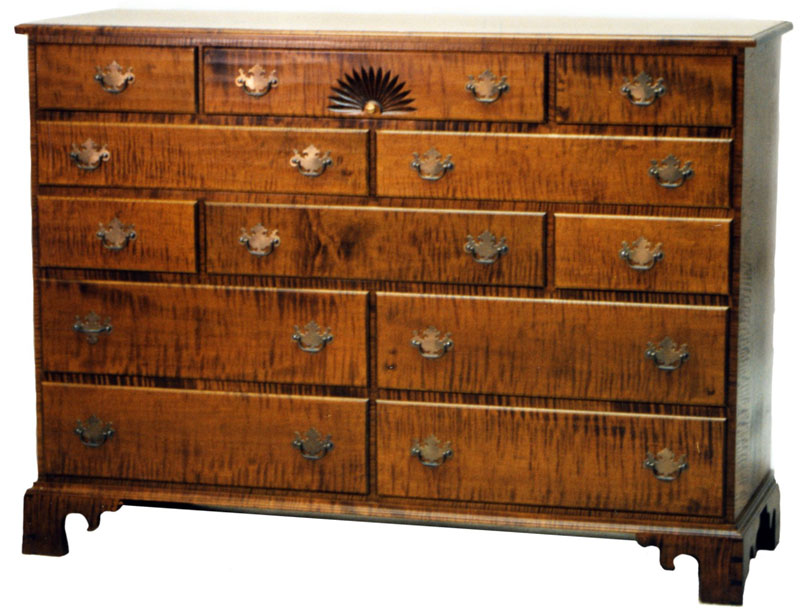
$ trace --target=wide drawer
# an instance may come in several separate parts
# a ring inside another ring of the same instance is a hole
[[[557,202],[711,206],[729,206],[730,140],[721,139],[533,134],[486,134],[377,131],[377,195],[382,196],[437,198],[552,201]]]
[[[469,393],[526,395],[584,399],[627,400],[668,403],[723,405],[725,397],[725,344],[727,307],[713,307],[477,297],[377,294],[377,355],[379,387]]]
[[[398,208],[274,205],[253,205],[209,203],[206,207],[208,271],[214,273],[238,273],[283,276],[356,278],[447,283],[469,283],[536,286],[544,283],[544,213],[490,213]]]
[[[42,357],[44,370],[70,372],[263,381],[294,383],[362,386],[366,384],[366,293],[124,283],[120,282],[79,282],[45,280],[41,282]]]
[[[717,516],[721,514],[723,498],[723,467],[725,460],[725,419],[512,408],[390,402],[378,402],[377,422],[378,492],[383,495],[437,499],[526,504],[550,506]]]
[[[421,119],[454,119],[541,122],[544,118],[544,56],[540,54],[481,53],[347,52],[315,52],[292,50],[206,48],[204,55],[204,108],[207,113],[232,113],[301,116],[355,116]]]
[[[194,48],[44,44],[36,46],[36,98],[38,107],[73,110],[141,111],[190,113],[196,111],[195,78],[195,55]]]
[[[366,400],[269,395],[42,383],[43,474],[322,491],[366,493]]]
[[[615,54],[557,54],[556,59],[556,117],[558,122],[569,123],[681,125],[694,126],[730,126],[733,118],[733,61],[732,57],[675,55],[671,56]]]
[[[307,129],[252,127],[134,124],[43,121],[38,123],[39,183],[44,184],[178,188],[333,194],[367,194],[367,139],[365,130]]]
[[[557,287],[700,293],[727,293],[729,287],[730,219],[668,218],[598,215],[555,214],[555,283]]]
[[[177,272],[195,272],[195,202],[121,199],[67,198],[39,196],[38,201],[39,265],[47,267],[64,267]]]

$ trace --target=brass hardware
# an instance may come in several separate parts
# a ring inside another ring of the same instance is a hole
[[[416,170],[419,176],[423,179],[433,181],[439,180],[450,170],[454,170],[454,165],[449,154],[444,160],[442,156],[435,148],[432,148],[421,157],[417,152],[412,153],[414,159],[410,164],[412,168]]]
[[[101,240],[103,247],[112,251],[119,251],[124,249],[130,241],[136,239],[137,235],[134,229],[134,225],[126,225],[122,223],[118,217],[114,217],[107,227],[100,222],[99,229],[96,234],[96,237]]]
[[[688,344],[683,344],[679,346],[669,337],[666,337],[657,345],[649,341],[644,355],[649,359],[653,359],[659,369],[670,371],[678,369],[689,357]]]
[[[620,257],[625,260],[630,268],[639,271],[646,271],[651,269],[657,261],[662,260],[664,256],[661,243],[653,245],[641,235],[631,244],[625,241],[622,242],[622,247],[619,253]]]
[[[655,80],[647,73],[642,71],[631,81],[625,82],[620,91],[634,106],[650,106],[660,97],[665,94],[667,90],[662,77]]]
[[[242,68],[239,68],[239,75],[235,80],[236,86],[242,88],[246,94],[255,97],[261,97],[265,95],[278,85],[278,79],[275,69],[268,76],[265,69],[261,64],[256,64],[249,69],[246,74]]]
[[[658,480],[670,482],[676,480],[680,475],[688,466],[685,454],[676,459],[674,454],[669,448],[665,448],[654,455],[649,451],[644,462],[644,467],[652,470],[655,476]]]
[[[379,103],[373,100],[369,100],[364,106],[364,112],[368,114],[376,114],[381,112],[381,108]]]
[[[327,435],[324,439],[322,435],[314,428],[310,428],[303,436],[299,432],[295,432],[295,438],[291,444],[297,448],[305,459],[312,460],[318,460],[325,456],[328,452],[335,447],[331,440],[331,435]]]
[[[487,69],[476,78],[470,74],[466,87],[466,90],[470,91],[476,101],[483,103],[492,103],[498,100],[509,87],[504,76],[498,80],[491,70]]]
[[[97,448],[101,446],[114,435],[115,431],[111,423],[105,423],[93,414],[84,422],[77,420],[74,431],[79,437],[82,445],[92,448]]]
[[[324,349],[327,344],[332,341],[334,337],[331,333],[329,327],[323,332],[320,326],[313,320],[302,329],[295,325],[292,337],[298,344],[299,348],[303,351],[311,353],[316,353]]]
[[[290,164],[298,169],[301,174],[307,177],[318,177],[323,174],[327,166],[332,165],[332,160],[330,157],[330,151],[323,153],[313,145],[310,145],[300,153],[295,148],[294,155],[290,160]]]
[[[453,342],[450,337],[451,335],[449,332],[443,335],[433,326],[430,326],[422,332],[416,330],[411,340],[412,346],[416,347],[424,358],[429,359],[437,359],[443,357],[449,349],[453,348]]]
[[[498,241],[494,234],[487,230],[480,234],[477,241],[470,235],[467,236],[467,241],[464,247],[465,252],[470,253],[475,261],[481,264],[492,264],[502,256],[508,252],[505,236]]]
[[[253,256],[263,257],[267,256],[273,252],[275,248],[280,245],[280,239],[278,235],[278,229],[269,230],[260,223],[252,227],[249,231],[243,227],[241,229],[241,235],[238,240]]]
[[[415,101],[409,98],[410,91],[405,88],[405,82],[398,82],[399,75],[392,77],[391,71],[387,70],[361,67],[360,70],[354,69],[352,74],[345,74],[343,79],[337,79],[338,86],[332,87],[333,95],[329,96],[330,104],[327,110],[340,113],[363,113],[371,115],[396,112],[410,112],[416,109],[410,105]]]
[[[693,175],[692,161],[688,161],[681,167],[680,162],[676,157],[671,154],[661,161],[651,160],[651,166],[648,173],[652,175],[661,186],[667,188],[676,188],[681,186],[685,181]]]
[[[91,139],[88,139],[79,146],[73,143],[70,157],[79,169],[90,171],[97,169],[101,163],[106,162],[110,159],[110,153],[104,144],[101,148]]]
[[[96,72],[94,79],[100,84],[104,91],[114,94],[118,94],[126,90],[129,85],[134,83],[135,79],[132,66],[128,68],[127,71],[123,71],[123,67],[114,60],[104,68],[100,66],[96,66]]]
[[[91,346],[99,342],[100,335],[110,333],[112,329],[111,321],[109,317],[103,319],[93,311],[92,311],[82,319],[80,316],[76,316],[73,326],[73,330],[77,333],[85,335],[87,341]]]
[[[417,439],[414,439],[410,454],[417,457],[422,464],[428,467],[438,467],[445,463],[445,461],[453,456],[453,452],[450,442],[440,442],[434,435],[430,435],[421,442]]]

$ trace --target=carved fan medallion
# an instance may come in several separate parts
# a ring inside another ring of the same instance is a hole
[[[329,96],[330,104],[328,109],[334,112],[377,114],[395,112],[411,112],[416,110],[411,104],[415,101],[409,98],[410,92],[405,86],[405,82],[399,82],[399,75],[392,76],[391,71],[387,70],[361,67],[353,70],[352,74],[345,74],[343,79],[337,79],[337,86],[332,87],[333,95]]]

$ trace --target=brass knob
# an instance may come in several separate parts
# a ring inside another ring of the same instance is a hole
[[[685,454],[678,458],[675,455],[669,448],[665,448],[654,455],[649,451],[644,462],[644,467],[652,470],[655,476],[659,480],[669,482],[676,480],[680,475],[688,466]]]
[[[620,91],[634,106],[650,106],[660,97],[666,93],[666,87],[663,83],[663,77],[656,80],[644,71],[638,74],[634,79],[623,84]]]
[[[620,257],[625,260],[630,268],[637,271],[646,271],[651,269],[658,261],[663,259],[664,255],[662,249],[662,244],[658,243],[654,245],[642,236],[640,236],[631,244],[625,241],[622,242],[622,247],[619,253]]]
[[[372,115],[380,113],[381,109],[380,104],[373,100],[369,100],[364,106],[364,112]]]
[[[418,439],[414,439],[411,450],[411,455],[417,457],[422,464],[428,467],[438,467],[444,464],[447,460],[453,456],[453,452],[450,442],[442,442],[437,439],[435,435],[431,435],[420,442]]]
[[[133,73],[133,68],[129,67],[127,70],[123,70],[122,66],[115,61],[113,61],[105,67],[96,66],[96,73],[94,78],[100,85],[104,91],[114,94],[119,94],[126,90],[129,85],[135,83],[135,77]]]
[[[137,234],[134,225],[127,225],[122,223],[118,217],[114,217],[107,226],[99,222],[99,228],[95,236],[101,241],[104,248],[113,251],[120,251],[126,248],[129,243],[137,238]]]
[[[92,448],[97,448],[101,446],[114,435],[115,431],[111,423],[105,423],[93,414],[84,422],[77,420],[74,431],[79,437],[82,445]]]

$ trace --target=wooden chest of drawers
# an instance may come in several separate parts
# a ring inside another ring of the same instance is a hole
[[[750,557],[778,543],[779,497],[769,461],[777,78],[782,21],[625,25],[545,20],[436,22],[399,18],[391,27],[354,18],[318,17],[310,27],[294,15],[182,15],[114,11],[19,26],[30,44],[39,479],[25,495],[24,553],[65,555],[64,516],[79,511],[96,527],[102,512],[137,503],[625,537],[660,547],[663,566],[685,552],[700,562],[700,598],[708,602],[741,603]]]

